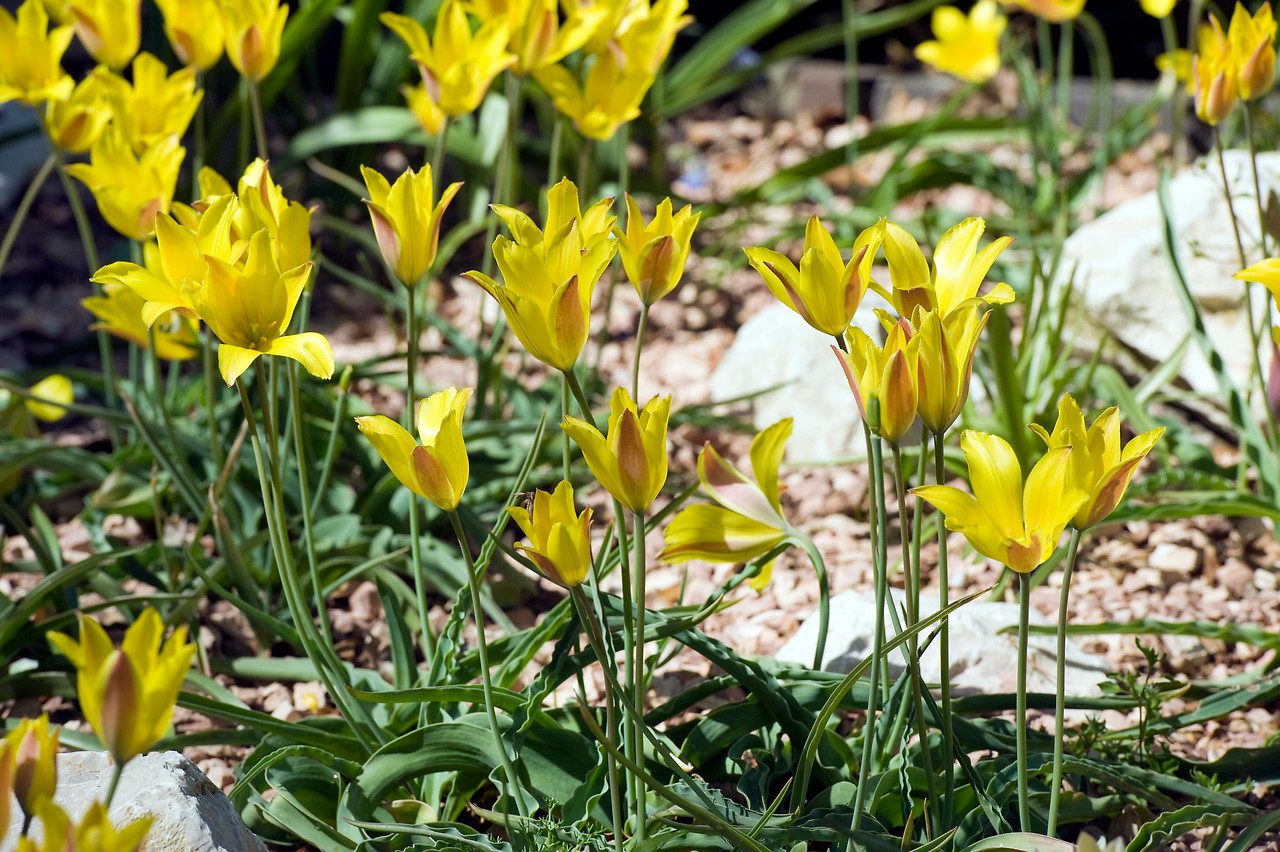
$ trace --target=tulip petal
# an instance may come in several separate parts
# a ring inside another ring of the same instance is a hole
[[[962,449],[968,462],[970,482],[974,495],[994,524],[1009,539],[1022,539],[1025,530],[1023,520],[1023,486],[1021,470],[1018,460],[1009,444],[998,436],[966,429],[962,437]]]
[[[736,563],[748,561],[769,552],[786,537],[782,530],[763,524],[719,506],[697,504],[689,506],[677,513],[664,531],[666,546],[659,556],[660,560],[675,563],[698,559],[714,562]]]
[[[419,446],[409,432],[397,423],[384,415],[355,417],[359,429],[370,442],[396,478],[404,486],[425,499],[428,499],[418,482],[412,463],[412,453]]]

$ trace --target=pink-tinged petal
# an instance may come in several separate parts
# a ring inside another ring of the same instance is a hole
[[[629,511],[638,512],[648,508],[650,487],[650,472],[645,450],[644,439],[637,416],[632,410],[622,412],[618,420],[615,450],[618,463],[620,493],[615,495]]]
[[[836,346],[832,344],[831,350],[837,358],[845,374],[848,385],[854,397],[861,416],[865,422],[867,416],[864,401],[860,392],[858,380],[853,371],[849,356]],[[847,334],[846,340],[850,339]]]
[[[369,211],[376,239],[382,256],[388,267],[398,274],[401,254],[401,238],[395,226],[387,212],[379,205],[366,199],[365,204]],[[409,285],[417,282],[401,282]]]
[[[700,453],[698,459],[699,478],[706,492],[723,507],[765,525],[779,527],[785,524],[761,488],[724,460],[714,448],[708,443]]]
[[[411,463],[413,474],[422,495],[441,509],[447,512],[456,509],[462,496],[461,491],[455,491],[443,466],[428,447],[416,446],[411,453]]]
[[[1134,472],[1141,461],[1141,457],[1136,457],[1123,462],[1115,468],[1107,472],[1098,483],[1096,488],[1079,507],[1071,522],[1078,530],[1085,530],[1099,523],[1112,513],[1122,499]]]

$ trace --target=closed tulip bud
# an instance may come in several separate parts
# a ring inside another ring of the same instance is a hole
[[[222,4],[222,22],[226,53],[239,73],[252,82],[260,82],[275,66],[280,56],[282,32],[288,15],[288,6],[281,6],[278,0],[225,0]]]
[[[625,388],[617,387],[612,395],[607,437],[593,425],[577,418],[565,416],[562,428],[580,447],[592,473],[600,484],[630,512],[640,513],[646,510],[661,491],[667,477],[668,468],[666,435],[672,397],[654,397],[639,410]]]
[[[59,738],[58,730],[50,728],[47,715],[43,715],[36,720],[24,719],[15,730],[6,735],[4,742],[7,749],[7,759],[0,757],[0,764],[11,767],[10,779],[13,793],[28,821],[34,816],[41,802],[52,797],[56,787],[58,742]]]
[[[164,31],[178,59],[186,65],[206,71],[218,62],[223,52],[223,35],[218,0],[156,0],[164,19]]]
[[[438,203],[434,198],[431,167],[426,165],[417,172],[408,169],[391,184],[377,171],[361,166],[362,174],[371,198],[365,202],[369,210],[376,238],[384,260],[404,286],[412,287],[429,272],[436,258],[441,220],[445,209],[461,187],[461,183],[453,183],[442,193]]]
[[[864,420],[872,431],[891,443],[898,443],[916,419],[918,395],[917,387],[919,339],[913,336],[911,327],[904,319],[891,325],[884,347],[879,346],[860,328],[852,327],[845,334],[847,353],[833,346],[832,350],[837,355]]]
[[[408,431],[384,415],[356,417],[357,425],[402,485],[447,512],[455,511],[460,502],[469,478],[469,462],[462,433],[461,423],[464,411],[473,389],[448,388],[419,402],[416,419],[421,445]]]
[[[557,109],[572,120],[578,131],[589,138],[605,141],[612,138],[621,125],[639,116],[641,102],[654,81],[654,75],[640,63],[628,63],[609,51],[597,56],[580,84],[579,78],[562,64],[548,64],[535,71],[536,80],[550,96]]]
[[[958,418],[968,398],[974,352],[981,333],[990,315],[990,311],[979,312],[975,303],[943,319],[935,312],[917,313],[916,336],[919,341],[918,356],[918,412],[924,425],[937,435],[943,434]]]
[[[531,511],[521,507],[512,506],[507,508],[509,514],[529,539],[528,545],[516,545],[538,568],[549,580],[568,589],[579,585],[586,579],[592,564],[590,529],[593,509],[587,508],[580,515],[575,512],[572,485],[562,481],[551,494],[540,490],[535,493]]]
[[[141,35],[140,0],[72,0],[69,7],[72,14],[76,33],[88,52],[99,62],[115,70],[123,69],[139,50]]]
[[[694,214],[689,204],[673,215],[671,199],[666,197],[658,205],[653,219],[647,226],[634,199],[627,194],[628,224],[626,232],[614,227],[615,234],[618,238],[618,250],[627,275],[644,304],[651,305],[674,289],[680,281],[690,252],[692,235],[700,219],[700,213]]]
[[[84,154],[101,135],[113,117],[100,75],[91,74],[78,83],[68,99],[47,101],[45,122],[54,144],[67,153]]]
[[[70,97],[75,81],[61,69],[61,60],[73,36],[72,27],[62,26],[50,30],[48,15],[40,0],[26,0],[18,10],[16,20],[6,8],[0,7],[0,103],[15,99],[29,106],[36,106],[50,99],[60,100]]]
[[[1271,89],[1274,83],[1276,59],[1275,39],[1277,27],[1269,2],[1265,2],[1253,16],[1237,1],[1228,30],[1227,38],[1233,58],[1238,67],[1238,91],[1240,98],[1247,101],[1256,99]]]
[[[1216,125],[1229,115],[1239,95],[1239,82],[1238,63],[1227,36],[1223,31],[1216,16],[1210,15],[1208,24],[1201,26],[1198,32],[1196,53],[1192,60],[1192,74],[1194,85],[1194,99],[1197,116],[1206,123]]]

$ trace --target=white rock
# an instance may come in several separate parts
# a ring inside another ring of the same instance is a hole
[[[950,615],[950,671],[953,695],[1011,693],[1016,690],[1017,631],[999,632],[1018,623],[1018,606],[1012,603],[973,601]],[[873,592],[846,591],[832,598],[829,630],[823,667],[827,671],[848,672],[871,653],[874,637],[875,601]],[[1083,698],[1100,696],[1099,684],[1110,670],[1104,658],[1083,652],[1074,641],[1067,641],[1066,694]],[[1027,689],[1032,692],[1054,692],[1056,671],[1056,637],[1047,635],[1031,636]],[[784,662],[811,665],[816,648],[818,621],[816,613],[806,620],[775,656]],[[921,651],[921,675],[927,682],[936,683],[941,680],[941,663],[937,640]],[[890,673],[895,677],[906,670],[905,658],[899,650],[890,654]],[[937,600],[925,597],[920,604],[924,618],[938,610]],[[1030,615],[1031,625],[1053,625],[1053,621],[1033,608]],[[901,616],[906,594],[900,589],[889,590]],[[887,635],[896,636],[891,619],[887,622]]]
[[[1162,244],[1163,225],[1157,195],[1153,192],[1122,204],[1080,228],[1065,241],[1058,285],[1071,279],[1086,320],[1076,344],[1087,349],[1108,338],[1103,357],[1140,374],[1170,359],[1190,330]],[[1247,387],[1253,361],[1246,309],[1246,284],[1230,277],[1241,268],[1217,159],[1205,158],[1171,180],[1169,190],[1183,268],[1209,335],[1238,386]],[[1226,151],[1225,156],[1228,181],[1248,263],[1262,260],[1253,178],[1247,151]],[[1195,344],[1190,344],[1180,368],[1181,375],[1196,392],[1219,395],[1211,368]],[[1271,189],[1280,193],[1280,153],[1259,154],[1260,185],[1264,200]],[[1254,316],[1268,310],[1265,290],[1254,284]]]
[[[1166,582],[1171,583],[1188,579],[1198,566],[1200,561],[1200,553],[1196,549],[1170,543],[1160,543],[1152,551],[1148,560],[1150,567],[1158,570],[1164,575]]]
[[[194,764],[177,752],[158,752],[135,758],[126,765],[108,814],[117,827],[150,814],[154,822],[142,848],[144,852],[267,852],[264,844],[245,827],[226,796]],[[106,798],[114,761],[104,752],[72,752],[58,755],[58,778],[54,801],[77,823],[93,802]],[[16,847],[21,818],[17,818],[0,844],[0,852],[9,852]],[[32,837],[42,837],[42,829],[37,821],[33,826]],[[14,799],[11,813],[21,814]]]

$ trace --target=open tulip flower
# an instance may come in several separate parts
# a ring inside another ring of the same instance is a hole
[[[60,26],[50,30],[48,15],[40,0],[25,0],[14,18],[6,8],[0,8],[0,103],[15,99],[29,106],[36,106],[50,99],[64,100],[72,94],[74,80],[62,69],[61,60],[74,34],[71,26]]]
[[[431,502],[444,511],[452,513],[459,505],[469,478],[469,461],[463,439],[461,423],[464,411],[473,389],[448,388],[419,401],[416,418],[421,444],[402,426],[384,415],[356,417],[357,425],[399,481],[412,492]]]
[[[4,751],[0,751],[0,769],[9,769],[12,792],[24,814],[29,818],[35,815],[41,802],[52,799],[56,785],[59,733],[57,728],[50,729],[48,715],[42,715],[37,719],[24,719],[3,738]],[[8,808],[8,795],[3,807]]]
[[[409,45],[412,59],[419,65],[426,95],[446,114],[455,116],[470,113],[478,107],[496,76],[516,62],[516,56],[506,50],[511,28],[509,19],[498,17],[485,21],[473,36],[461,0],[446,0],[437,14],[434,32],[430,39],[421,24],[409,17],[388,12],[382,14],[379,19]]]
[[[1271,295],[1274,303],[1280,309],[1280,258],[1268,258],[1234,274],[1233,277],[1239,280],[1263,284]]]
[[[186,642],[186,626],[181,626],[161,645],[164,625],[155,610],[147,608],[126,631],[121,648],[116,650],[104,629],[93,620],[81,614],[79,643],[59,632],[48,633],[51,643],[68,658],[77,669],[77,690],[82,712],[115,760],[122,764],[153,746],[169,727],[179,690],[196,649],[194,644]]]
[[[236,70],[252,83],[260,82],[275,66],[280,56],[282,32],[288,15],[288,6],[281,6],[278,0],[224,0],[220,5],[222,12],[221,20],[226,52]]]
[[[103,295],[84,298],[80,303],[98,318],[99,322],[89,326],[94,330],[102,329],[145,350],[150,348],[150,336],[143,320],[144,299],[131,288],[117,279],[102,282]],[[154,334],[157,357],[167,360],[186,360],[194,358],[199,350],[200,344],[194,320],[170,311],[167,316],[162,316]]]
[[[1003,0],[1006,6],[1019,7],[1049,22],[1058,23],[1076,18],[1083,10],[1086,0]]]
[[[967,307],[954,311],[944,319],[936,312],[917,312],[913,323],[915,330],[913,339],[918,340],[917,411],[924,425],[937,435],[944,434],[958,418],[968,398],[975,348],[991,312],[980,310],[975,302]]]
[[[786,539],[791,529],[781,509],[778,470],[794,424],[791,418],[785,418],[759,433],[752,441],[750,455],[752,479],[725,461],[708,442],[698,456],[698,474],[703,491],[720,505],[691,505],[681,510],[667,526],[664,533],[666,545],[659,558],[672,564],[694,559],[716,562],[738,563],[753,560],[771,551]],[[768,583],[767,569],[752,582],[757,589]]]
[[[561,23],[557,0],[508,0],[506,14],[511,23],[509,49],[517,58],[512,71],[525,77],[557,62],[585,45],[607,17],[608,10],[599,6],[584,7],[569,3],[566,19]]]
[[[90,164],[77,163],[67,166],[67,172],[83,182],[93,192],[103,219],[125,237],[142,242],[154,232],[156,215],[170,210],[179,170],[185,153],[175,134],[163,137],[139,156],[135,154],[129,141],[118,127],[110,126],[93,144],[90,150]]]
[[[576,75],[560,63],[548,65],[535,72],[535,78],[551,98],[557,109],[571,120],[583,136],[603,141],[611,139],[621,125],[639,116],[641,102],[654,81],[654,76],[640,63],[631,63],[618,59],[612,51],[596,56],[580,85]]]
[[[1101,522],[1114,510],[1122,498],[1136,469],[1166,430],[1161,427],[1136,436],[1121,448],[1119,411],[1116,407],[1107,408],[1086,430],[1082,411],[1069,393],[1059,401],[1058,420],[1051,434],[1037,423],[1030,426],[1051,450],[1064,446],[1073,448],[1067,465],[1072,486],[1088,496],[1074,514],[1071,523],[1077,530],[1085,530]]]
[[[952,486],[936,485],[916,487],[911,492],[932,504],[943,513],[947,529],[963,533],[974,549],[1020,573],[1029,573],[1048,559],[1055,549],[1063,531],[1088,495],[1073,486],[1069,457],[1073,451],[1070,446],[1055,446],[1033,467],[1024,485],[1020,465],[1009,444],[998,436],[966,429],[960,443],[968,463],[972,495]]]
[[[978,292],[996,258],[1012,241],[1011,237],[1000,237],[979,251],[978,244],[985,228],[984,219],[972,217],[944,232],[934,253],[932,271],[915,239],[904,229],[892,222],[884,222],[884,251],[892,283],[892,293],[873,282],[871,286],[893,304],[900,316],[910,317],[917,307],[937,311],[943,319],[970,300],[978,298],[989,304],[1004,304],[1014,301],[1013,290],[1002,282],[980,298]]]
[[[969,82],[983,83],[994,77],[1000,66],[999,41],[1007,22],[994,0],[978,0],[967,16],[954,6],[940,6],[933,10],[931,24],[934,39],[918,45],[915,51],[916,57],[930,66]]]
[[[217,63],[223,52],[223,37],[221,16],[217,0],[155,0],[164,18],[164,31],[178,59],[185,65],[207,70]]]
[[[518,549],[528,557],[549,580],[569,589],[580,584],[586,579],[592,565],[590,529],[593,509],[587,507],[580,515],[575,512],[572,484],[562,480],[552,494],[539,490],[535,493],[531,510],[516,506],[507,507],[508,513],[529,539],[528,545],[517,545]]]
[[[95,60],[115,70],[123,69],[138,51],[141,39],[140,0],[72,0],[69,5],[76,33],[85,48]]]
[[[864,421],[872,431],[891,443],[899,442],[916,419],[918,395],[917,385],[919,341],[906,320],[899,320],[890,326],[885,344],[880,346],[860,328],[853,326],[844,335],[848,351],[844,352],[835,346],[830,347],[839,359]]]
[[[809,325],[826,334],[839,337],[848,328],[868,288],[870,273],[884,230],[878,226],[865,229],[855,241],[851,258],[846,264],[830,234],[815,215],[807,221],[803,253],[799,268],[786,257],[773,249],[758,247],[744,249],[750,263],[763,278],[773,295],[803,318]]]
[[[676,34],[694,21],[692,16],[685,14],[688,8],[686,0],[658,0],[650,4],[644,3],[622,4],[626,9],[612,40],[626,58],[628,65],[643,69],[653,76],[658,72],[670,53]],[[610,48],[607,41],[601,49],[595,51],[589,43],[588,52],[598,53]]]
[[[236,193],[239,204],[232,209],[231,238],[238,242],[247,242],[258,231],[264,229],[268,232],[277,265],[284,272],[311,261],[312,246],[309,232],[311,211],[300,203],[288,200],[270,175],[266,162],[259,157],[248,166],[238,181]],[[205,176],[215,196],[223,191],[224,181],[214,173]]]
[[[577,418],[566,416],[561,427],[579,446],[594,477],[624,508],[633,513],[643,513],[658,495],[666,481],[668,469],[666,435],[672,397],[653,397],[639,410],[625,388],[617,387],[612,394],[607,437],[593,425]]]
[[[1275,37],[1278,29],[1269,0],[1264,2],[1255,14],[1251,15],[1240,2],[1236,2],[1227,33],[1227,38],[1237,68],[1239,97],[1247,101],[1254,100],[1269,91],[1274,84],[1276,59]]]
[[[152,54],[143,52],[134,59],[132,67],[132,83],[102,68],[94,74],[101,80],[116,121],[136,152],[140,154],[162,139],[172,134],[180,137],[186,132],[203,95],[195,89],[196,67],[188,67],[168,75],[166,66]]]
[[[671,198],[665,198],[658,204],[653,220],[646,226],[638,206],[631,196],[627,194],[628,224],[626,233],[615,226],[619,252],[625,272],[644,304],[651,305],[674,289],[680,281],[690,252],[692,235],[700,219],[700,213],[693,213],[691,205],[687,205],[673,216]]]
[[[434,201],[434,190],[430,165],[415,172],[409,168],[391,184],[375,170],[362,166],[361,170],[371,198],[365,202],[369,210],[376,238],[384,260],[404,286],[412,287],[429,272],[436,258],[441,219],[446,208],[462,184],[453,182],[442,194],[438,202]]]

